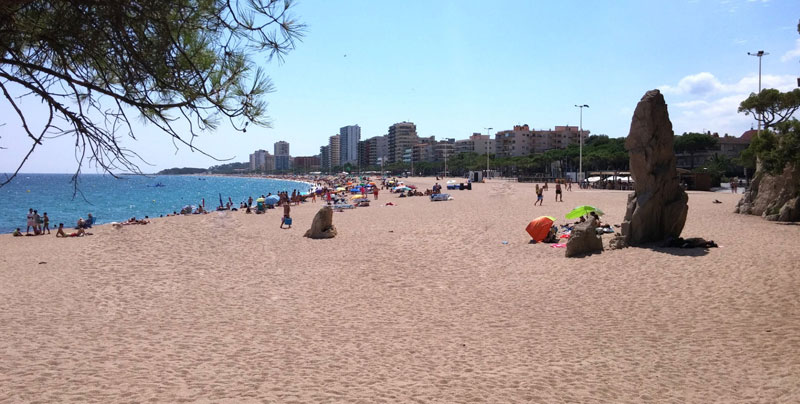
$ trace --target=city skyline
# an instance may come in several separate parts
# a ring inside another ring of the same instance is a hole
[[[736,112],[739,103],[758,87],[758,61],[746,52],[769,51],[762,61],[763,88],[793,89],[800,74],[800,37],[797,33],[797,8],[794,1],[690,0],[662,3],[626,1],[609,4],[570,2],[555,4],[502,3],[489,8],[480,2],[410,2],[401,8],[360,0],[346,4],[300,3],[294,13],[310,27],[303,41],[279,63],[263,63],[277,90],[265,97],[273,128],[249,127],[246,133],[235,132],[224,122],[216,132],[203,133],[194,144],[219,158],[245,162],[249,153],[281,139],[290,142],[296,155],[315,156],[333,133],[349,122],[358,122],[361,140],[386,134],[386,128],[394,122],[414,121],[422,137],[462,139],[493,126],[497,132],[525,123],[536,129],[579,125],[579,114],[574,104],[592,105],[583,114],[583,126],[596,134],[626,137],[634,107],[645,91],[658,87],[666,97],[675,133],[711,131],[736,136],[756,125],[753,118]],[[183,166],[206,167],[222,163],[180,146],[176,151],[169,137],[148,126],[137,124],[137,139],[122,138],[122,144],[144,157],[143,172]],[[75,172],[73,137],[49,138],[31,157],[22,172]],[[9,108],[0,108],[0,162],[1,172],[13,171],[30,145]],[[42,108],[38,101],[28,97],[20,102],[25,111],[35,115]],[[92,167],[84,167],[83,172],[97,172]]]

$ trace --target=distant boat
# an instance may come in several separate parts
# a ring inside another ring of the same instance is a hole
[[[150,185],[150,184],[146,186],[149,187],[165,187],[165,185],[164,184],[159,182],[159,183],[154,184]]]

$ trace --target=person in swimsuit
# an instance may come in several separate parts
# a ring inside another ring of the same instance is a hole
[[[534,204],[535,207],[538,202],[539,206],[542,206],[543,202],[543,188],[540,188],[538,184],[536,184],[536,190],[537,200]]]
[[[563,198],[561,186],[560,182],[556,182],[555,187],[555,199],[558,203],[558,201],[563,202]]]

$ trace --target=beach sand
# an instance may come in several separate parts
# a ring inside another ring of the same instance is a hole
[[[119,402],[343,402],[350,403],[441,402],[519,402],[696,403],[723,402],[798,403],[800,395],[800,227],[731,213],[740,195],[689,192],[689,213],[683,236],[714,239],[722,248],[706,250],[631,248],[567,260],[562,249],[527,242],[526,223],[540,215],[560,217],[577,205],[590,204],[605,210],[604,222],[621,223],[628,191],[565,191],[563,203],[555,203],[552,183],[542,207],[534,207],[534,185],[497,181],[474,185],[473,191],[449,191],[455,200],[431,203],[427,197],[399,198],[385,191],[370,207],[333,213],[339,236],[326,241],[302,238],[321,203],[292,207],[293,229],[280,230],[280,208],[259,216],[236,212],[158,219],[146,226],[96,227],[89,238],[0,237],[0,402],[114,403]],[[430,188],[433,178],[409,178],[406,183]]]

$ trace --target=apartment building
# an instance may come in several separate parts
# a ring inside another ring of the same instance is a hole
[[[387,137],[388,141],[388,149],[387,162],[391,163],[404,161],[404,154],[414,146],[418,141],[416,126],[413,122],[401,122],[390,126]]]

